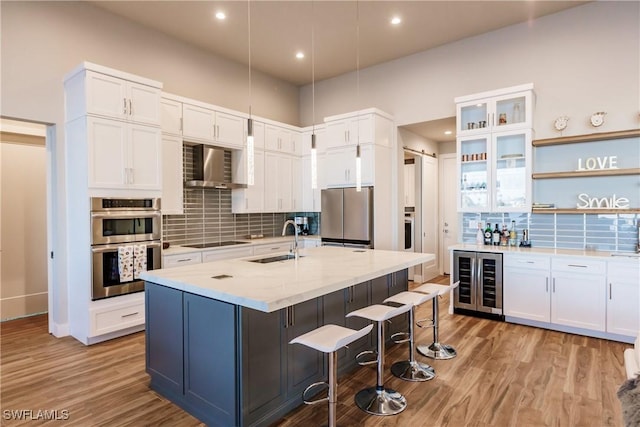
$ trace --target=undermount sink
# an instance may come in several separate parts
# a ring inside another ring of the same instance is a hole
[[[263,263],[270,263],[274,262],[290,260],[295,258],[296,257],[292,254],[287,254],[283,255],[271,256],[270,257],[255,259],[249,260],[250,262]],[[298,258],[302,258],[301,254]]]

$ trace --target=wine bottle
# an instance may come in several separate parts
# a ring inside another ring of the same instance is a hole
[[[498,246],[500,243],[500,235],[501,235],[499,227],[498,229],[498,225],[496,222],[495,227],[494,231],[493,229],[492,238],[492,243],[494,246]]]
[[[503,222],[502,227],[502,229],[500,239],[500,245],[503,246],[507,246],[508,244],[509,236],[509,232],[507,229],[506,223],[505,225]]]
[[[515,220],[512,220],[509,239],[509,245],[512,246],[516,246],[517,242],[517,234],[516,229]]]
[[[484,233],[481,222],[479,222],[478,225],[478,227],[476,235],[476,244],[479,245],[483,245],[484,243]]]
[[[484,232],[484,244],[487,245],[491,245],[492,243],[492,230],[489,222],[487,222],[487,224],[486,228]]]

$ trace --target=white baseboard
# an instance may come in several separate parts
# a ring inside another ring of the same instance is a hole
[[[65,337],[70,335],[69,327],[69,323],[60,324],[53,322],[51,322],[49,326],[49,331],[51,334],[57,338]]]

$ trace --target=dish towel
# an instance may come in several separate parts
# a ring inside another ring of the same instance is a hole
[[[147,244],[137,244],[133,246],[133,275],[134,279],[139,279],[141,273],[147,270]]]
[[[118,246],[118,265],[120,282],[122,283],[132,281],[134,276],[133,271],[134,264],[133,245],[128,245],[124,246]]]

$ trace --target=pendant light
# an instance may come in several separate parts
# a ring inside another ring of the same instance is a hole
[[[356,158],[356,191],[360,192],[362,188],[362,175],[360,139],[360,134],[359,109],[358,112],[358,116],[356,121],[357,125],[357,135]],[[356,101],[356,106],[359,107],[359,35],[359,4],[357,0],[356,1],[356,82],[357,86]]]
[[[248,0],[247,5],[248,44],[248,56],[249,78],[249,116],[247,126],[246,157],[247,155],[247,184],[251,186],[255,184],[254,159],[254,149],[253,122],[251,115],[252,84],[251,65],[251,27],[250,4],[250,0]]]
[[[312,20],[311,43],[311,54],[312,76],[312,123],[311,146],[311,188],[315,190],[317,187],[317,152],[315,128],[315,56],[314,43],[315,39],[314,35],[314,4],[312,0],[311,4],[312,10]]]

